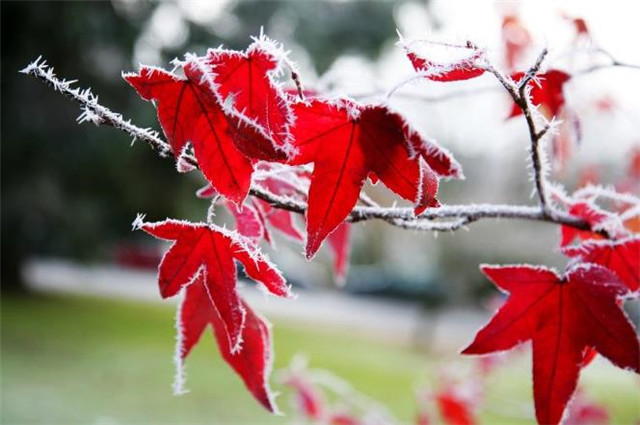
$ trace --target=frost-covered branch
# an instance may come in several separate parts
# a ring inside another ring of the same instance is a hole
[[[606,50],[602,48],[596,48],[595,51],[606,56],[611,62],[607,64],[598,64],[577,72],[572,75],[575,76],[579,76],[587,74],[604,69],[616,67],[627,68],[631,69],[640,70],[640,65],[623,62],[616,59],[611,53]]]
[[[512,79],[490,64],[487,69],[495,76],[509,94],[513,100],[522,111],[525,117],[529,133],[531,162],[533,168],[535,189],[539,200],[543,215],[550,216],[558,213],[552,209],[548,200],[545,185],[545,171],[543,167],[542,153],[540,143],[542,139],[553,124],[546,121],[542,129],[538,129],[535,120],[538,115],[536,107],[532,104],[529,94],[528,83],[535,78],[535,76],[548,52],[545,47],[540,54],[531,68],[525,74],[521,81],[516,86]]]
[[[359,222],[374,219],[380,219],[400,228],[425,231],[454,231],[480,219],[495,218],[520,219],[549,222],[566,225],[582,230],[590,230],[591,226],[584,220],[556,210],[551,214],[545,208],[525,206],[485,204],[449,205],[429,209],[416,217],[412,208],[381,207],[374,203],[367,202],[365,197],[365,206],[356,206],[347,218],[348,222]],[[62,80],[57,77],[52,68],[39,58],[20,72],[35,77],[80,104],[83,110],[78,122],[90,121],[97,125],[106,125],[122,130],[135,139],[143,140],[163,156],[168,156],[173,153],[170,145],[159,137],[157,132],[136,126],[118,114],[100,104],[97,97],[88,89],[72,88],[73,81]],[[306,212],[307,206],[305,202],[290,197],[275,195],[258,184],[253,184],[249,194],[267,202],[276,208],[302,214]],[[520,99],[515,84],[499,71],[491,68],[490,72],[494,74],[515,98]],[[532,140],[539,141],[545,130],[537,130],[535,124],[531,121]],[[199,166],[192,156],[184,154],[179,158],[195,167]],[[517,100],[527,111],[531,107],[528,101],[524,102]]]
[[[46,61],[40,57],[19,72],[33,76],[69,98],[80,104],[82,112],[76,121],[80,123],[91,122],[98,126],[107,125],[122,130],[131,136],[134,140],[139,139],[145,141],[153,148],[159,151],[163,157],[172,152],[170,145],[161,139],[156,131],[135,126],[129,120],[125,120],[121,114],[112,111],[98,102],[98,96],[94,95],[89,88],[83,89],[76,87],[72,87],[76,80],[69,80],[59,79],[56,75],[53,68],[47,65]]]

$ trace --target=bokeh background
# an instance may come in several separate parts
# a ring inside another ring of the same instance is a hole
[[[174,304],[156,301],[153,267],[165,247],[130,229],[138,211],[155,220],[170,217],[203,220],[208,204],[193,195],[204,181],[194,173],[185,176],[142,143],[133,143],[117,130],[77,124],[78,106],[18,71],[41,54],[62,75],[92,88],[102,103],[144,127],[158,128],[153,107],[138,98],[119,73],[136,70],[139,63],[167,66],[170,60],[187,52],[201,53],[220,44],[243,50],[261,30],[284,44],[299,67],[304,86],[372,100],[412,75],[411,65],[396,45],[398,29],[404,36],[462,42],[470,40],[487,47],[497,64],[504,59],[503,18],[517,15],[533,38],[521,61],[525,67],[544,45],[551,49],[549,64],[565,69],[582,70],[607,60],[585,52],[598,45],[623,62],[640,64],[638,7],[624,2],[557,2],[171,1],[117,0],[92,2],[1,2],[2,202],[1,233],[2,313],[1,423],[289,423],[296,416],[271,417],[259,409],[219,358],[213,341],[204,340],[189,361],[191,393],[177,399],[171,396]],[[472,371],[473,359],[451,359],[488,315],[487,307],[496,291],[476,270],[479,263],[529,262],[563,266],[566,261],[556,252],[558,229],[546,224],[486,220],[449,236],[406,232],[374,221],[354,227],[350,270],[345,288],[337,291],[332,282],[330,254],[323,252],[310,264],[303,259],[300,246],[280,238],[276,250],[264,247],[300,293],[298,308],[250,297],[274,324],[277,369],[287,366],[295,354],[304,353],[312,366],[327,369],[350,381],[356,389],[385,403],[401,421],[410,422],[417,408],[414,388],[435,386],[443,369]],[[472,81],[447,85],[419,81],[401,88],[390,101],[419,129],[452,151],[463,166],[467,180],[442,183],[440,199],[445,203],[486,202],[533,203],[526,159],[527,147],[526,125],[519,119],[506,121],[510,103],[489,76]],[[616,184],[627,176],[629,153],[640,144],[640,79],[636,69],[611,68],[575,78],[566,87],[567,103],[581,123],[581,142],[571,144],[571,154],[553,176],[572,190],[594,175],[602,184]],[[532,419],[527,353],[500,369],[481,414],[488,423],[530,423]],[[640,420],[638,384],[634,377],[600,360],[586,370],[585,393],[610,407],[614,424]],[[463,90],[470,94],[437,103],[427,99]],[[570,18],[584,18],[590,34],[579,34]],[[287,390],[275,380],[284,410],[290,413]],[[395,199],[377,187],[371,194],[388,205]],[[637,305],[627,307],[637,321]],[[500,406],[517,402],[512,412]]]

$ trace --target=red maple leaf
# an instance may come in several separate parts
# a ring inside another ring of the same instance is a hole
[[[295,404],[299,414],[303,415],[303,418],[312,422],[321,420],[324,415],[325,403],[323,395],[321,391],[304,377],[298,374],[294,374],[289,377],[283,382],[294,390]]]
[[[176,392],[182,392],[183,376],[182,364],[197,343],[208,326],[211,325],[218,346],[223,358],[241,378],[254,397],[268,410],[275,413],[277,408],[268,384],[268,376],[270,372],[272,363],[270,325],[250,308],[245,301],[240,299],[240,306],[245,313],[245,320],[241,335],[242,339],[241,349],[237,352],[232,351],[228,343],[227,327],[218,310],[214,299],[206,283],[207,279],[205,272],[186,287],[184,297],[179,310],[177,328],[179,333],[177,342],[176,359],[178,370],[175,388]]]
[[[440,415],[445,423],[449,425],[473,425],[478,423],[474,416],[472,407],[469,401],[450,390],[439,391],[435,396],[435,401],[439,411]]]
[[[248,276],[257,282],[262,284],[267,291],[280,297],[290,297],[291,293],[282,275],[270,261],[253,247],[251,243],[237,234],[215,226],[202,223],[192,223],[169,219],[163,222],[147,223],[140,218],[133,225],[158,238],[175,241],[160,263],[158,277],[161,296],[165,298],[173,296],[202,273],[209,294],[226,328],[230,350],[235,353],[240,349],[242,340],[242,331],[246,318],[246,313],[236,289],[237,282],[235,260],[242,263]]]
[[[447,82],[467,80],[480,76],[485,73],[485,68],[481,64],[484,54],[482,51],[472,51],[468,57],[448,63],[437,63],[421,56],[405,46],[405,51],[415,70],[429,80],[441,82]]]
[[[606,425],[610,424],[610,415],[606,407],[606,406],[596,403],[585,398],[580,391],[577,391],[574,400],[569,408],[569,411],[567,417],[564,422],[564,425]]]
[[[306,197],[305,192],[308,186],[308,178],[306,174],[300,170],[291,168],[277,169],[271,164],[262,162],[257,167],[266,174],[257,180],[257,184],[270,192],[279,196],[284,196],[303,201],[306,201]],[[304,237],[303,233],[299,230],[295,222],[294,213],[273,207],[267,202],[254,197],[254,205],[264,221],[284,235],[296,241],[302,241]],[[268,232],[265,236],[271,242]]]
[[[533,340],[533,369],[534,395],[537,421],[541,424],[557,424],[575,390],[586,348],[592,347],[618,367],[640,372],[640,349],[634,328],[616,301],[629,291],[610,270],[596,264],[578,264],[568,270],[564,276],[559,276],[554,270],[528,265],[506,266],[482,266],[482,271],[501,289],[510,293],[508,300],[485,327],[479,331],[471,345],[464,350],[462,354],[484,354],[506,350],[528,340]]]
[[[234,108],[266,130],[267,134],[276,141],[278,146],[287,152],[291,152],[291,138],[290,129],[293,124],[294,116],[284,93],[280,88],[275,79],[276,75],[281,72],[282,62],[285,54],[277,44],[263,35],[250,45],[245,52],[222,49],[209,49],[206,58],[207,65],[211,66],[212,78],[221,96],[226,99],[231,95]]]
[[[351,224],[344,222],[335,229],[328,237],[328,242],[333,254],[333,266],[335,282],[341,286],[345,284],[349,264]]]
[[[579,217],[585,220],[592,228],[596,227],[613,218],[613,215],[599,208],[592,203],[586,202],[575,202],[569,206],[569,214]],[[584,230],[580,230],[570,226],[562,225],[561,228],[561,239],[560,246],[564,247],[570,244],[573,240],[577,238],[581,240],[598,239],[603,239],[604,236],[596,232]]]
[[[640,287],[640,237],[635,236],[615,241],[587,241],[576,247],[567,247],[563,248],[563,253],[568,256],[578,258],[584,262],[599,264],[613,271],[631,291],[637,291]]]
[[[419,137],[408,126],[404,119],[384,106],[361,105],[345,100],[331,102],[318,100],[306,102],[295,104],[294,109],[297,119],[293,134],[299,154],[290,161],[294,165],[314,162],[314,170],[311,178],[307,216],[307,234],[306,255],[309,259],[316,253],[324,239],[339,225],[343,222],[358,201],[361,189],[370,173],[374,172],[385,185],[400,196],[415,203],[418,210],[439,205],[435,197],[438,185],[438,179],[433,170],[422,160],[423,152],[411,155],[408,139]],[[440,155],[430,155],[430,161],[439,161]],[[450,163],[454,163],[454,159],[448,158]]]
[[[520,19],[520,18],[514,15],[507,15],[503,17],[502,28],[502,35],[505,45],[505,54],[507,66],[510,70],[514,69],[519,60],[531,45],[532,41],[531,35]]]
[[[542,107],[548,118],[560,115],[560,111],[564,107],[565,101],[563,90],[564,84],[572,77],[568,74],[559,70],[550,70],[545,73],[537,74],[535,79],[529,81],[527,85],[530,89],[530,94],[533,105]],[[520,107],[514,103],[510,114],[508,118],[514,117],[522,114]],[[517,84],[526,73],[519,72],[511,75],[511,77]]]
[[[239,207],[228,201],[224,204],[234,217],[236,230],[243,236],[249,240],[255,245],[257,245],[265,235],[265,229],[263,220],[257,209],[253,206],[246,203]]]
[[[237,203],[241,203],[246,196],[250,186],[253,169],[253,158],[275,160],[285,159],[287,155],[272,141],[262,128],[242,115],[229,108],[224,108],[223,103],[207,73],[206,67],[199,58],[189,57],[182,67],[185,76],[181,77],[158,68],[142,66],[138,74],[127,74],[123,77],[132,85],[145,100],[154,101],[157,107],[159,121],[177,159],[181,156],[189,141],[192,145],[199,166],[206,178],[218,192]]]
[[[365,423],[360,419],[353,414],[348,412],[338,410],[340,411],[333,412],[328,416],[327,424],[332,425],[360,425]]]

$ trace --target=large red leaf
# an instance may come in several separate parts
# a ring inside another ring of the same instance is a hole
[[[530,339],[533,344],[533,369],[534,395],[537,421],[541,424],[558,424],[567,405],[575,390],[586,348],[592,347],[618,367],[640,372],[640,349],[635,330],[616,301],[627,293],[627,289],[611,271],[596,264],[578,264],[561,277],[548,268],[527,265],[507,266],[483,266],[482,270],[499,288],[510,293],[508,300],[485,327],[479,331],[471,345],[464,350],[463,354],[485,354],[509,349]]]
[[[361,189],[370,172],[374,172],[385,185],[400,196],[415,203],[418,210],[439,205],[435,197],[437,190],[438,180],[433,171],[422,159],[422,153],[411,156],[408,139],[416,136],[402,117],[383,106],[361,105],[346,100],[333,102],[313,100],[293,105],[297,120],[293,133],[299,154],[290,162],[295,165],[314,162],[314,169],[311,179],[307,216],[307,235],[306,254],[307,258],[313,257],[324,239],[342,223],[357,203]]]
[[[183,363],[204,332],[208,325],[212,327],[219,349],[223,358],[241,378],[254,397],[268,410],[272,412],[277,412],[277,407],[269,387],[268,380],[272,363],[272,352],[270,330],[270,325],[250,308],[244,300],[240,300],[242,309],[246,312],[245,326],[242,330],[242,345],[239,352],[232,352],[229,346],[226,326],[216,307],[216,303],[206,283],[206,273],[204,273],[186,287],[183,299],[177,319],[178,336],[176,354],[176,361],[178,369],[176,380],[174,385],[176,392],[183,392]]]
[[[132,85],[145,100],[154,101],[157,107],[159,121],[176,157],[179,158],[187,143],[191,143],[200,168],[205,176],[217,191],[237,203],[241,202],[248,193],[253,169],[252,160],[248,156],[256,158],[273,160],[286,158],[286,154],[278,149],[262,128],[240,114],[234,112],[228,108],[223,108],[220,97],[198,58],[190,58],[183,66],[184,78],[158,68],[142,66],[138,74],[127,74],[123,77]]]
[[[272,294],[283,297],[291,296],[288,286],[278,270],[258,251],[245,239],[236,234],[216,226],[199,223],[192,223],[169,219],[163,222],[149,223],[137,219],[135,226],[158,238],[175,241],[160,263],[158,276],[160,291],[163,298],[171,297],[202,273],[206,287],[227,330],[229,347],[232,352],[239,351],[242,339],[242,330],[247,316],[236,289],[237,280],[234,260],[242,263],[249,277],[262,285]]]
[[[640,288],[640,237],[631,237],[615,241],[587,241],[576,247],[567,247],[563,248],[563,253],[568,256],[580,258],[582,262],[596,263],[608,268],[616,274],[626,285],[632,291],[638,291]]]
[[[285,53],[272,41],[262,36],[252,43],[245,52],[233,51],[218,48],[209,50],[206,57],[206,61],[212,68],[213,79],[221,96],[225,99],[232,95],[233,107],[265,129],[269,136],[285,151],[291,152],[291,139],[290,128],[295,120],[285,94],[280,88],[275,79],[276,74],[281,71],[281,63]]]
[[[572,77],[568,74],[559,70],[550,70],[545,73],[537,74],[535,79],[531,80],[527,84],[530,89],[530,94],[533,105],[542,107],[549,118],[560,115],[560,111],[564,107],[565,99],[563,90],[564,84]],[[509,118],[523,114],[521,108],[514,103]],[[524,77],[525,73],[519,72],[510,76],[517,83]]]

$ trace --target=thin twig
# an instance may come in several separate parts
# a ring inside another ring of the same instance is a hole
[[[538,196],[543,215],[547,216],[551,216],[555,214],[551,209],[547,197],[544,185],[544,172],[541,157],[540,142],[551,126],[547,122],[542,130],[537,130],[533,115],[534,107],[529,98],[527,90],[527,83],[534,78],[548,52],[546,47],[538,57],[535,63],[525,74],[522,79],[525,83],[516,84],[499,70],[490,64],[486,68],[495,76],[524,114],[528,129],[530,138],[530,149],[531,161],[534,173],[535,190]]]

